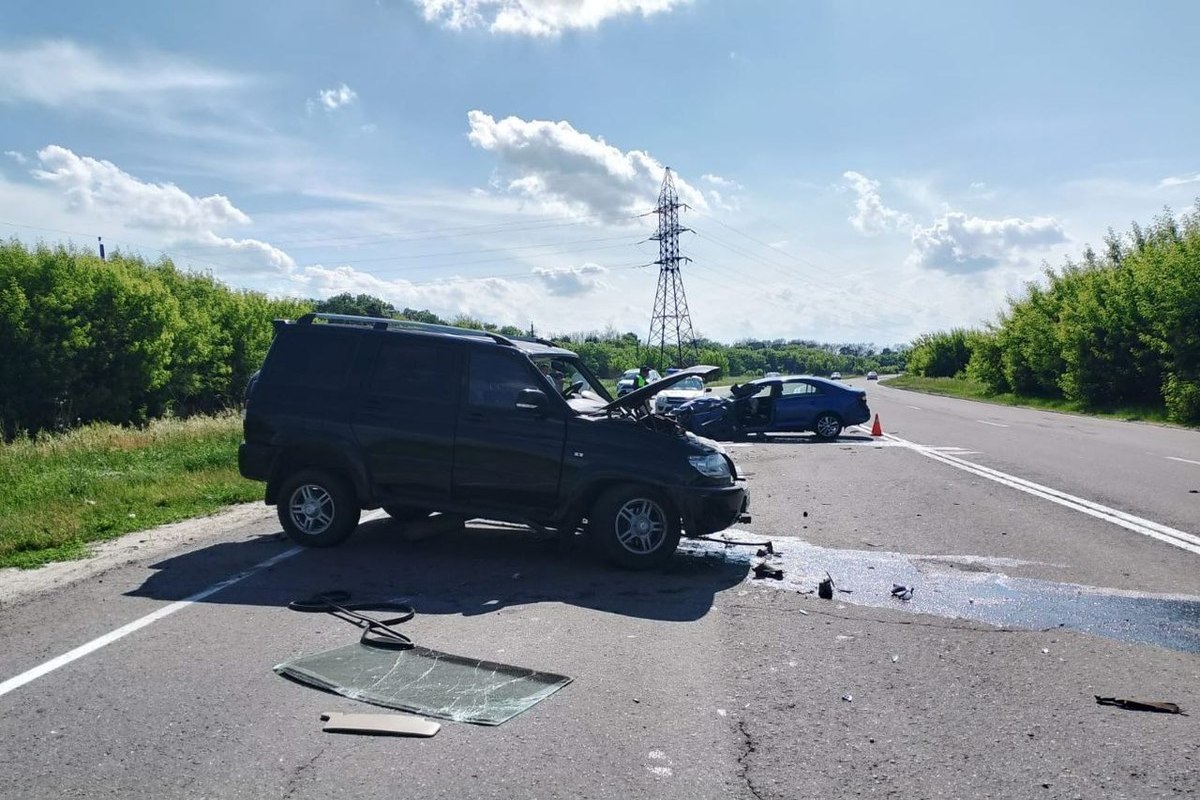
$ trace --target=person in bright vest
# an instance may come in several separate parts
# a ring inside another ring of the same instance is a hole
[[[634,386],[635,390],[646,386],[649,382],[649,376],[650,368],[647,364],[640,367],[639,374],[635,377]]]

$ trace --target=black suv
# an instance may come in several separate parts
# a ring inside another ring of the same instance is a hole
[[[286,535],[302,545],[321,547],[339,544],[355,530],[361,510],[382,507],[396,519],[413,520],[438,512],[523,523],[573,534],[582,526],[611,561],[630,568],[650,567],[668,560],[682,535],[703,536],[747,519],[748,498],[733,463],[717,444],[685,432],[674,421],[650,413],[649,397],[691,374],[709,376],[716,367],[690,367],[615,400],[574,353],[545,342],[453,327],[331,314],[308,314],[293,322],[276,320],[274,339],[263,365],[248,386],[239,466],[242,476],[266,482],[265,502],[276,505]]]

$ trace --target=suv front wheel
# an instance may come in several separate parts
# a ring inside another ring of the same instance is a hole
[[[676,550],[681,534],[680,520],[668,501],[658,492],[647,487],[625,485],[611,488],[599,496],[589,517],[589,530],[595,543],[609,560],[619,566],[630,569],[648,569],[664,564]]]
[[[282,527],[290,539],[301,545],[311,547],[332,547],[344,541],[356,528],[361,512],[352,492],[341,478],[323,470],[306,469],[297,472],[287,478],[281,486],[277,511]]]

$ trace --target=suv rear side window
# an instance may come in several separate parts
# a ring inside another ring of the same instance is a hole
[[[382,343],[369,382],[369,388],[371,392],[393,397],[417,400],[431,400],[452,398],[460,374],[451,368],[457,355],[447,348],[414,341],[395,341],[393,336],[388,338],[393,339]]]
[[[297,327],[276,338],[271,349],[267,374],[273,384],[310,388],[336,388],[343,385],[351,365],[360,334],[351,331],[329,330],[324,326],[319,330]]]
[[[527,362],[498,351],[476,350],[471,353],[469,373],[468,404],[478,407],[514,409],[519,391],[527,388],[546,389],[545,378],[535,381]]]

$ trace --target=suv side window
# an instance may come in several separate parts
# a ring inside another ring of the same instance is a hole
[[[501,351],[477,349],[471,352],[470,360],[467,403],[474,407],[514,409],[519,391],[527,388],[546,389],[544,378],[536,382],[526,362]]]
[[[446,348],[418,341],[402,340],[390,336],[381,344],[368,384],[369,391],[385,396],[415,400],[434,400],[452,398],[456,393],[457,375],[446,367],[454,363],[455,354]]]
[[[304,388],[340,388],[344,383],[352,362],[357,344],[361,337],[358,333],[350,331],[328,330],[323,325],[321,330],[306,329],[301,326],[290,330],[285,334],[277,337],[271,348],[267,372],[271,383],[279,385]]]

